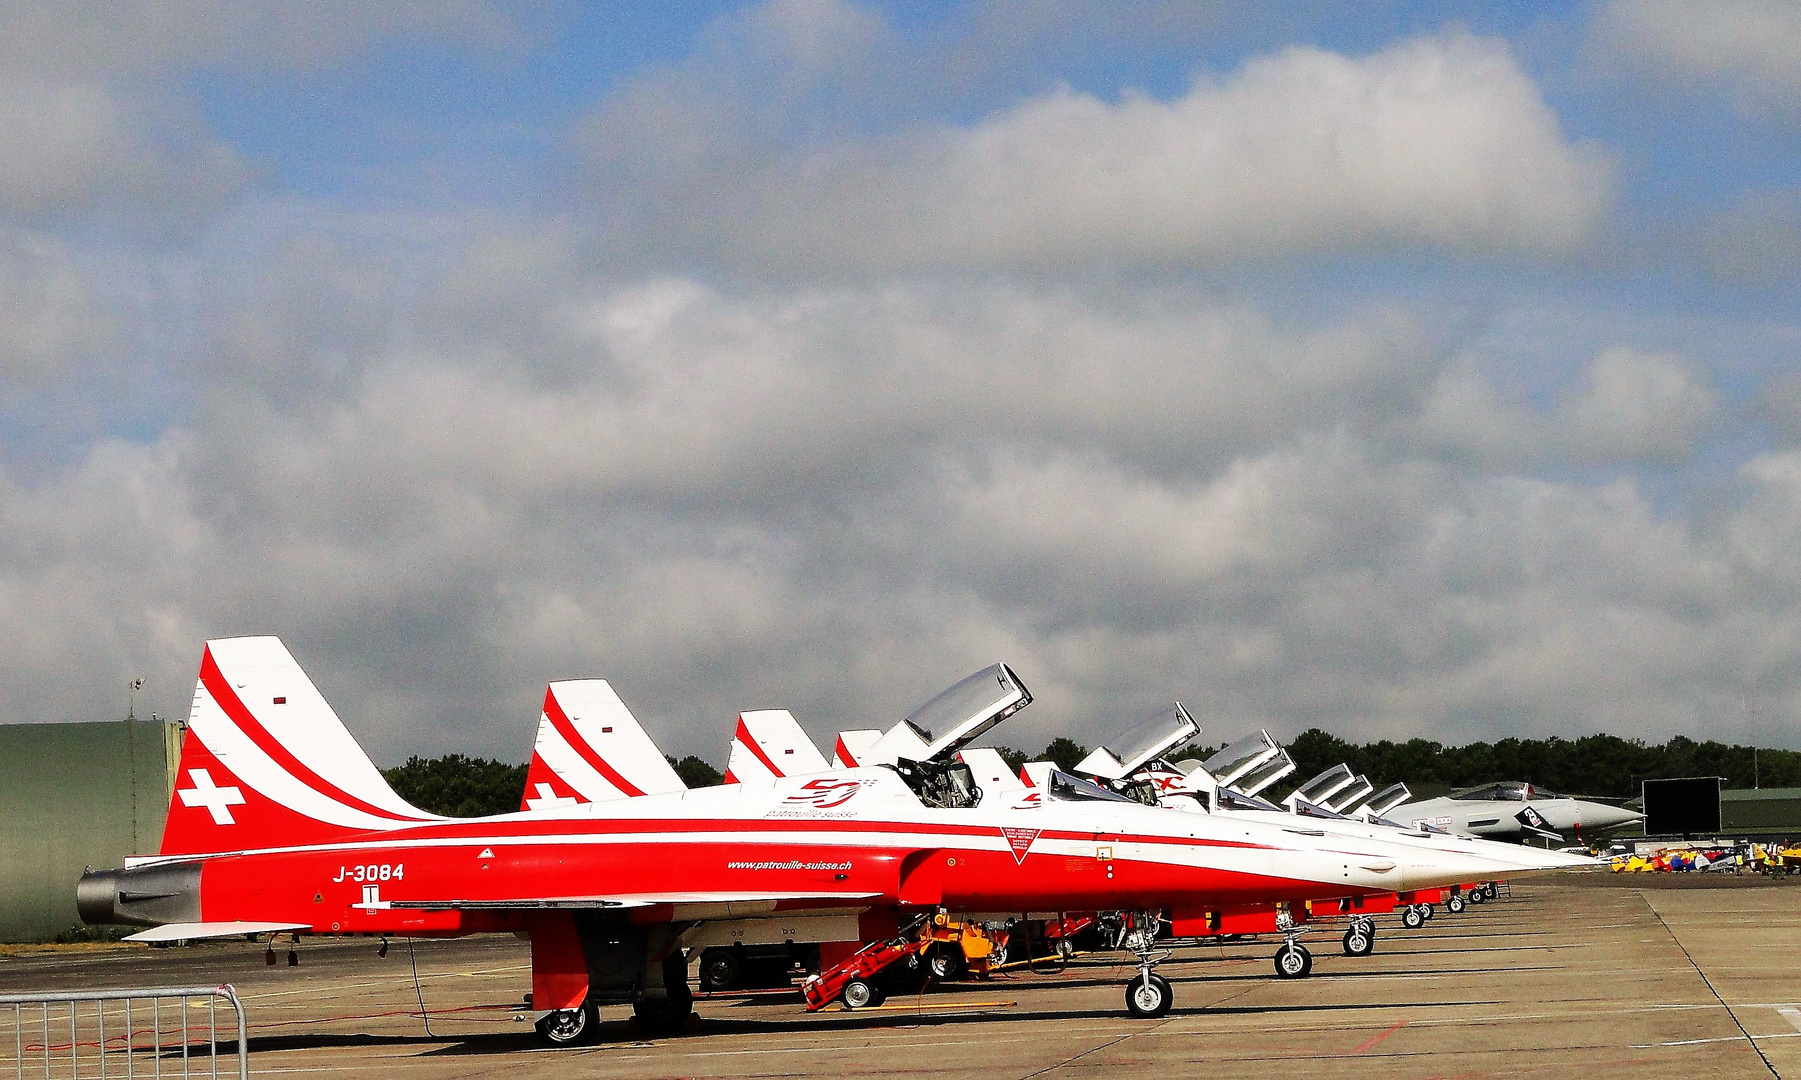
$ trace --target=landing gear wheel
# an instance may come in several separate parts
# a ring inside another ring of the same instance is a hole
[[[930,959],[930,968],[933,978],[941,982],[955,981],[963,977],[967,969],[966,960],[960,948],[953,943],[940,943],[932,948]]]
[[[883,1003],[885,995],[881,987],[874,983],[863,979],[851,979],[843,988],[841,997],[846,1008],[853,1010],[876,1007]]]
[[[1471,890],[1467,896],[1469,904],[1483,904],[1488,898],[1486,886],[1480,886]]]
[[[1312,961],[1310,952],[1303,946],[1297,943],[1290,942],[1283,945],[1277,952],[1274,962],[1275,970],[1278,977],[1287,979],[1307,977],[1310,973]]]
[[[674,950],[664,959],[662,975],[667,995],[661,998],[641,998],[633,1003],[634,1014],[642,1028],[650,1032],[672,1032],[681,1029],[693,1014],[693,997],[687,981],[687,963],[682,950]]]
[[[699,967],[700,984],[703,991],[729,990],[734,989],[739,985],[742,967],[739,956],[729,949],[716,948],[706,950],[702,955]]]
[[[693,1011],[691,998],[685,995],[681,998],[641,999],[633,1003],[634,1014],[641,1027],[650,1032],[669,1032],[678,1030],[683,1027]]]
[[[1367,956],[1373,952],[1374,940],[1364,927],[1352,927],[1343,937],[1343,950],[1346,956],[1360,957]]]
[[[1126,1004],[1129,1014],[1136,1018],[1145,1019],[1160,1018],[1168,1013],[1173,1003],[1173,992],[1168,980],[1158,974],[1141,972],[1128,983],[1126,989]]]
[[[1446,901],[1446,908],[1448,912],[1455,915],[1464,912],[1466,905],[1466,901],[1462,895],[1454,894]]]
[[[1487,899],[1492,900],[1498,898],[1498,886],[1493,881],[1482,885],[1482,890]]]
[[[1429,921],[1434,917],[1435,911],[1435,905],[1428,903],[1420,905],[1421,912],[1424,919]]]
[[[1410,905],[1403,910],[1401,921],[1403,927],[1409,930],[1416,930],[1423,926],[1426,918],[1418,905]]]
[[[548,1013],[536,1023],[536,1029],[541,1039],[550,1046],[557,1048],[580,1045],[592,1040],[596,1033],[598,1022],[597,1012],[591,1005],[573,1009],[556,1010]]]
[[[1056,953],[1066,962],[1074,957],[1076,950],[1072,942],[1067,938],[1061,938],[1056,943]]]

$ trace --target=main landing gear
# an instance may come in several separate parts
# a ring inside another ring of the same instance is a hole
[[[1466,907],[1466,899],[1460,894],[1453,894],[1446,901],[1446,907],[1448,912],[1454,915],[1462,913]]]
[[[1132,1017],[1147,1019],[1160,1018],[1169,1012],[1173,1004],[1173,991],[1167,979],[1155,973],[1154,966],[1171,955],[1170,950],[1156,948],[1156,935],[1162,918],[1158,912],[1137,912],[1130,915],[1131,925],[1122,942],[1123,947],[1137,955],[1140,971],[1127,983],[1125,995],[1127,1010]]]
[[[550,1046],[558,1048],[580,1045],[592,1039],[598,1027],[597,1009],[591,1004],[578,1008],[551,1011],[536,1022],[536,1029],[540,1037]]]
[[[1359,957],[1368,956],[1373,952],[1376,932],[1374,921],[1367,918],[1360,918],[1352,921],[1343,938],[1343,950],[1346,956]]]
[[[1404,928],[1411,930],[1419,929],[1433,916],[1432,905],[1428,904],[1414,904],[1406,907],[1402,912],[1401,921]]]

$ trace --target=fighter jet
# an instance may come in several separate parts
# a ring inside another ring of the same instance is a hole
[[[928,702],[907,721],[925,756],[872,767],[481,818],[451,820],[426,813],[398,798],[278,638],[211,640],[203,656],[160,852],[129,858],[122,869],[84,873],[76,891],[86,923],[150,926],[138,940],[179,940],[267,933],[455,936],[483,932],[523,933],[532,946],[532,1000],[540,1035],[557,1046],[592,1038],[599,1004],[630,1004],[646,1028],[679,1026],[692,1012],[685,951],[735,937],[779,940],[804,922],[815,939],[883,943],[940,914],[1111,909],[1132,913],[1137,970],[1126,986],[1127,1010],[1141,1018],[1166,1015],[1174,996],[1158,974],[1155,929],[1237,904],[1394,893],[1495,876],[1497,863],[1475,851],[1452,853],[1232,816],[1172,813],[1102,792],[1102,801],[1047,801],[1028,809],[989,804],[956,753],[1033,699],[1004,663],[976,673]],[[1535,851],[1532,869],[1587,865],[1590,859]]]
[[[1407,803],[1393,808],[1386,816],[1402,824],[1425,827],[1466,836],[1521,841],[1536,837],[1559,840],[1606,832],[1642,821],[1645,815],[1618,806],[1561,795],[1522,781],[1505,781],[1457,791],[1448,796]]]

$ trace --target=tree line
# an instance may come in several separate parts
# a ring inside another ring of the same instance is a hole
[[[1504,780],[1521,780],[1564,794],[1622,798],[1637,797],[1642,780],[1690,776],[1721,776],[1727,788],[1801,787],[1801,752],[1695,740],[1679,735],[1659,745],[1602,734],[1574,739],[1509,739],[1450,747],[1423,739],[1353,744],[1315,727],[1298,735],[1287,747],[1298,766],[1289,788],[1342,761],[1380,787],[1396,781],[1406,782],[1419,793]],[[413,756],[404,764],[382,772],[399,796],[421,809],[451,817],[472,817],[512,812],[519,808],[528,767],[453,753],[433,760]],[[1034,755],[1000,746],[1000,753],[1015,770],[1027,760],[1048,760],[1069,771],[1088,753],[1087,747],[1061,736]],[[723,782],[720,771],[696,755],[667,759],[688,788],[711,786]],[[1205,758],[1214,748],[1193,744],[1169,756]]]

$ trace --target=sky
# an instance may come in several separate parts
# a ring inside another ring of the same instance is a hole
[[[1689,735],[1801,748],[1801,6],[1787,0],[1286,4],[992,0],[928,5],[830,0],[660,4],[18,0],[0,17],[0,722],[185,715],[205,639],[278,634],[380,764],[451,752],[524,760],[549,680],[606,677],[666,751],[720,762],[737,711],[788,707],[824,745],[838,728],[888,726],[961,675],[1005,659],[1037,696],[999,740],[1030,750],[1063,733],[1091,745],[1179,698],[1216,741],[1320,726],[1350,740]]]

